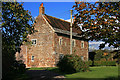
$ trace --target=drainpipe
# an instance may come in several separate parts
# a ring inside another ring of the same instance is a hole
[[[26,67],[27,65],[27,45],[26,47]]]

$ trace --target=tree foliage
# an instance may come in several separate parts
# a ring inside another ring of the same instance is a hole
[[[104,48],[106,43],[108,43],[110,48],[110,46],[114,46],[116,48],[120,46],[120,35],[119,37],[120,33],[120,2],[97,2],[93,3],[83,2],[75,2],[75,6],[74,4],[73,7],[75,12],[74,16],[76,17],[74,24],[74,26],[81,26],[82,32],[82,34],[79,34],[83,36],[83,38],[87,38],[89,40],[96,40],[96,41],[100,40],[106,42],[101,44],[100,43],[100,48]]]
[[[28,34],[32,34],[34,31],[34,26],[32,26],[32,24],[34,21],[32,17],[30,12],[29,11],[24,9],[23,7],[23,3],[11,2],[3,2],[2,5],[2,23],[3,21],[2,26],[2,48],[3,64],[3,75],[8,69],[9,67],[10,69],[11,64],[12,66],[15,60],[15,55],[16,51],[20,51],[20,46],[21,46],[23,42],[27,42],[27,36]]]

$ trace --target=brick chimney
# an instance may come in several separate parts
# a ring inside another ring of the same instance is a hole
[[[44,14],[44,7],[42,2],[39,8],[39,14]]]

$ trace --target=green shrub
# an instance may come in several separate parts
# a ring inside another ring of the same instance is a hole
[[[76,72],[85,71],[89,70],[89,68],[88,64],[83,61],[82,61],[80,57],[76,55],[66,55],[58,62],[57,66],[59,67],[60,71],[68,73],[72,73]]]
[[[86,65],[87,64],[90,66],[92,66],[93,61],[89,60],[90,61],[86,61]]]
[[[18,74],[20,73],[24,73],[26,71],[26,67],[24,63],[21,61],[15,61],[13,65],[12,67],[11,65],[11,71],[15,73],[19,73]]]

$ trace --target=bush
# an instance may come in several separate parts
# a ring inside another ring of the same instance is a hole
[[[12,66],[9,67],[10,71],[9,69],[9,73],[8,71],[4,77],[2,77],[2,80],[16,80],[14,78],[20,74],[24,73],[26,71],[26,67],[24,63],[21,61],[14,61],[12,65]]]
[[[92,66],[93,61],[89,60],[90,61],[86,61],[86,65],[87,64],[90,66]]]
[[[15,61],[13,65],[12,67],[11,65],[11,71],[15,73],[24,73],[26,71],[26,67],[24,63],[21,61]]]
[[[68,73],[72,73],[76,72],[85,71],[89,70],[89,66],[83,61],[82,61],[80,57],[76,55],[66,55],[58,62],[57,66],[59,67],[60,71]]]

